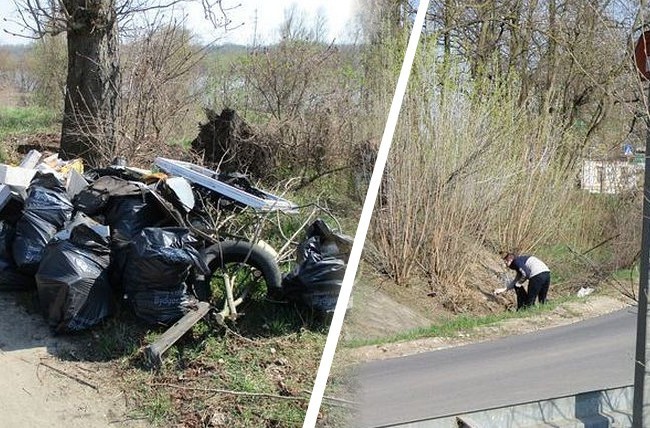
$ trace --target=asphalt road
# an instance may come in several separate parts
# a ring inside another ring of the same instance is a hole
[[[636,308],[631,308],[573,324],[532,333],[394,359],[373,362],[362,365],[358,371],[360,411],[355,427],[378,427],[396,423],[420,420],[569,395],[581,392],[624,386],[633,384],[636,331]]]

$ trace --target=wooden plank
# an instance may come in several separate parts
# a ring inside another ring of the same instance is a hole
[[[145,348],[145,356],[152,367],[157,368],[162,364],[162,355],[177,341],[199,321],[208,313],[211,307],[208,302],[198,302],[197,309],[189,312],[173,325],[166,330],[156,341]]]

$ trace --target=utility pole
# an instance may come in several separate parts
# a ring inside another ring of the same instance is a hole
[[[648,111],[650,104],[650,87],[649,85],[647,97],[645,118],[646,122],[646,140],[643,203],[642,238],[640,261],[640,274],[638,298],[637,328],[634,379],[633,417],[632,426],[636,428],[641,428],[650,425],[650,371],[647,364],[648,324],[648,303],[650,256],[650,127],[650,115]],[[648,53],[650,46],[650,31],[645,31],[639,38],[635,47],[635,62],[642,81],[650,80],[650,60]]]

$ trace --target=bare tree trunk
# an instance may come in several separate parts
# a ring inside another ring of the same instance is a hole
[[[114,125],[118,92],[117,29],[114,0],[65,0],[64,4],[70,16],[67,34],[68,56],[68,69],[66,85],[66,92],[61,140],[61,153],[68,158],[82,157],[89,165],[97,166],[111,157],[115,150],[115,140]]]

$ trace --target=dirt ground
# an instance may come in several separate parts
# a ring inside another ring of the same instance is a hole
[[[74,339],[52,336],[44,319],[40,314],[30,314],[18,301],[19,295],[11,293],[4,294],[0,295],[0,353],[0,418],[3,426],[24,427],[138,427],[147,426],[143,421],[129,417],[124,395],[111,381],[111,369],[104,363],[75,361],[75,354],[82,345],[74,343]]]

